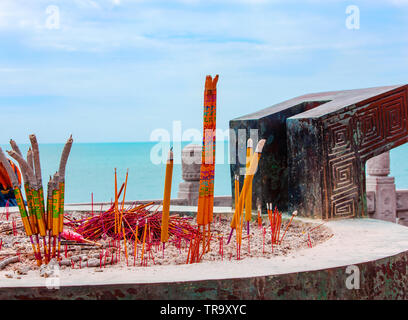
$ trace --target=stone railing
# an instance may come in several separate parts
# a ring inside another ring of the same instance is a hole
[[[367,207],[369,217],[397,223],[408,226],[408,190],[396,190],[395,182],[395,178],[388,176],[390,173],[390,156],[388,151],[376,157],[369,159],[366,164],[366,169],[367,175],[366,179],[367,195]]]
[[[178,199],[174,199],[174,201],[179,200],[184,200],[184,205],[193,206],[197,206],[198,200],[198,196],[200,176],[201,153],[202,147],[199,145],[190,144],[185,147],[182,152],[182,177],[184,181],[179,184]],[[215,196],[214,199],[214,206],[221,206],[230,207],[232,202],[232,196]]]

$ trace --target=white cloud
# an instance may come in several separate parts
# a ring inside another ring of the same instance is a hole
[[[0,95],[57,96],[67,100],[73,115],[86,107],[88,115],[97,114],[111,106],[117,107],[124,114],[139,110],[141,117],[167,113],[177,100],[171,119],[189,119],[189,127],[200,126],[200,107],[204,74],[220,73],[220,124],[226,125],[230,119],[248,112],[248,107],[260,108],[299,94],[320,90],[370,86],[382,81],[386,84],[398,82],[408,71],[401,56],[406,55],[406,44],[399,38],[408,26],[387,23],[382,30],[373,31],[363,25],[360,31],[351,33],[344,26],[344,9],[336,13],[319,12],[318,7],[284,10],[282,5],[273,6],[274,1],[235,0],[233,7],[233,0],[209,0],[201,7],[201,0],[176,0],[174,7],[161,0],[138,1],[122,0],[116,7],[113,0],[89,1],[55,0],[61,11],[61,29],[48,31],[45,27],[45,8],[50,4],[50,0],[24,1],[0,0],[0,28],[9,35],[14,35],[19,44],[18,54],[0,58]],[[152,125],[165,127],[170,117],[161,117],[152,124],[142,124],[148,137]],[[393,42],[403,45],[403,51],[391,50]],[[90,131],[102,130],[90,124]]]

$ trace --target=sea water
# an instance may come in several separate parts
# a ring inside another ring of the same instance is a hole
[[[118,189],[124,181],[127,169],[129,169],[128,183],[126,193],[126,200],[161,199],[163,196],[164,180],[166,167],[165,163],[156,164],[151,155],[153,147],[157,146],[157,142],[113,143],[73,143],[66,170],[66,203],[91,202],[92,193],[94,202],[107,202],[114,198],[114,170],[117,169],[118,181]],[[228,142],[217,142],[217,163],[215,171],[215,195],[231,195]],[[40,144],[40,155],[44,188],[46,189],[49,176],[58,170],[60,157],[64,144]],[[406,160],[408,156],[408,144],[391,150],[391,175],[395,177],[397,189],[408,189],[408,166]],[[173,171],[172,192],[172,197],[177,198],[178,185],[182,180],[180,154],[175,152],[175,162]],[[29,144],[18,145],[25,156],[28,149]],[[163,149],[166,159],[168,150],[165,143]],[[0,145],[5,150],[10,150],[10,145]],[[186,146],[189,142],[182,142],[180,149]]]
[[[154,156],[156,154],[158,142],[112,143],[78,143],[74,141],[66,168],[66,186],[65,195],[66,203],[75,203],[90,202],[93,195],[93,202],[107,202],[114,198],[114,173],[116,167],[118,180],[118,190],[124,181],[125,183],[126,171],[129,169],[126,199],[131,200],[158,199],[163,198],[167,154],[169,145],[165,143],[159,145],[164,153],[163,160],[160,164]],[[229,165],[228,142],[217,142],[217,163],[215,171],[215,195],[231,195]],[[39,144],[43,184],[45,190],[50,176],[58,170],[60,158],[64,144]],[[181,158],[181,152],[176,153],[175,147],[172,187],[172,198],[177,198],[178,184],[182,181]],[[21,151],[25,157],[29,144],[19,144]],[[3,151],[10,150],[11,146],[2,144]],[[183,141],[179,148],[180,152],[188,143]],[[152,151],[156,152],[151,156]]]

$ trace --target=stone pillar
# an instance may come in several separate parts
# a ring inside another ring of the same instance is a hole
[[[182,152],[182,177],[184,181],[179,184],[178,198],[186,199],[187,205],[193,206],[197,206],[198,202],[198,198],[200,177],[201,158],[202,146],[198,145],[190,144],[185,147]]]
[[[367,192],[371,191],[375,192],[375,209],[373,213],[369,215],[372,218],[384,220],[396,223],[396,189],[394,177],[389,177],[390,169],[390,156],[388,151],[367,161],[366,166],[367,173],[366,184]]]

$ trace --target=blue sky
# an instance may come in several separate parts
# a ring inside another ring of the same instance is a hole
[[[148,141],[153,130],[160,128],[171,130],[174,120],[181,121],[183,130],[193,128],[201,130],[203,89],[206,74],[219,74],[217,126],[227,130],[229,120],[304,93],[408,83],[408,0],[363,1],[293,0],[173,0],[53,0],[0,0],[0,107],[2,123],[0,127],[0,143],[6,143],[11,137],[20,143],[27,142],[28,133],[36,133],[40,143],[64,142],[72,132],[76,142]],[[360,8],[360,30],[346,29],[346,7],[355,4]],[[47,8],[51,5],[57,6],[60,14],[60,29],[46,28]]]

